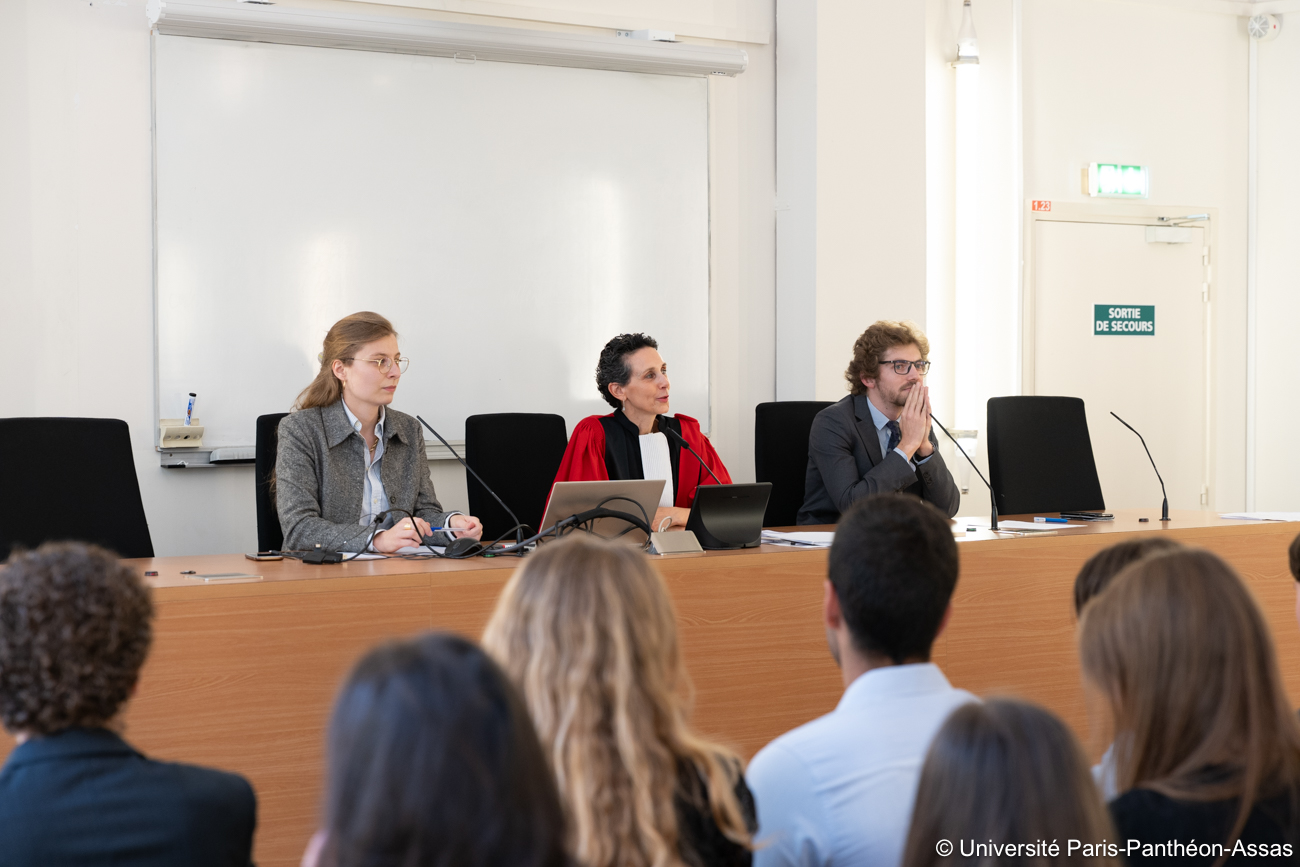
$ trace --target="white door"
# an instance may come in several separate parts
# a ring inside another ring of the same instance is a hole
[[[1204,292],[1209,251],[1201,228],[1191,230],[1191,243],[1148,243],[1143,225],[1092,222],[1059,222],[1039,219],[1034,224],[1033,323],[1032,390],[1027,394],[1076,396],[1085,400],[1089,430],[1106,508],[1160,508],[1160,485],[1138,438],[1109,414],[1113,412],[1141,432],[1165,482],[1171,509],[1202,509],[1208,502],[1209,457],[1208,406],[1208,298]]]

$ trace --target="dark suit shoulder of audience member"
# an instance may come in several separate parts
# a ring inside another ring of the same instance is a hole
[[[1205,843],[1218,843],[1229,839],[1241,806],[1237,799],[1203,802],[1178,799],[1147,789],[1132,789],[1111,802],[1110,810],[1120,841],[1137,840],[1149,844],[1166,844],[1170,841]],[[1256,801],[1237,839],[1242,843],[1243,850],[1235,855],[1236,844],[1227,844],[1229,856],[1224,863],[1233,867],[1265,863],[1298,863],[1300,852],[1293,836],[1300,823],[1293,814],[1290,795],[1286,793]],[[1220,861],[1217,853],[1187,855],[1184,851],[1157,855],[1154,848],[1148,857],[1138,850],[1127,856],[1130,864],[1215,864]]]
[[[697,735],[688,725],[690,682],[681,658],[675,614],[663,578],[641,551],[581,535],[556,542],[530,555],[509,580],[485,631],[483,644],[520,688],[557,779],[570,825],[570,855],[586,867],[649,867],[653,865],[750,865],[754,804],[744,781],[739,759],[728,750]]]
[[[77,728],[27,740],[14,750],[0,775],[0,863],[54,865],[105,863],[128,856],[132,864],[247,865],[256,819],[256,800],[250,784],[238,775],[182,764],[149,760],[109,729]]]
[[[1138,561],[1123,570],[1084,610],[1080,630],[1080,659],[1092,693],[1107,703],[1115,738],[1112,764],[1119,797],[1111,803],[1118,830],[1148,844],[1167,846],[1127,853],[1130,864],[1160,863],[1168,857],[1188,864],[1187,853],[1170,844],[1222,845],[1232,855],[1238,842],[1285,846],[1276,856],[1294,864],[1300,857],[1300,727],[1284,689],[1274,649],[1263,615],[1235,571],[1214,554],[1203,550],[1185,549]],[[1197,863],[1222,864],[1217,849],[1212,858]]]
[[[693,867],[747,867],[752,861],[752,852],[738,845],[721,831],[713,817],[709,799],[707,777],[691,763],[679,760],[679,781],[674,800],[678,823],[679,852],[685,862]],[[756,814],[753,796],[737,763],[732,763],[732,771],[736,778],[734,794],[746,826],[752,835],[756,827]]]
[[[555,785],[521,699],[500,668],[473,642],[450,634],[433,633],[376,647],[358,662],[343,685],[332,714],[327,745],[328,763],[323,829],[313,838],[303,859],[303,867],[373,867],[377,865],[455,865],[459,867],[569,867],[564,845],[565,822]]]
[[[115,733],[120,709],[133,692],[151,643],[153,609],[149,591],[138,574],[106,550],[78,543],[49,543],[33,551],[13,554],[0,574],[0,718],[19,743],[0,771],[0,862],[60,867],[126,863],[141,867],[183,864],[199,867],[248,867],[256,819],[256,798],[243,777],[206,768],[149,760]]]
[[[1049,711],[1019,700],[993,699],[984,704],[966,704],[953,712],[933,739],[922,769],[902,867],[935,867],[952,863],[977,864],[987,867],[1020,865],[1089,864],[1118,867],[1118,860],[1107,851],[1070,850],[1070,841],[1099,847],[1116,840],[1108,815],[1090,775],[1083,750],[1069,729]],[[1020,843],[1038,847],[1036,851],[1009,853],[992,850],[994,844]],[[944,840],[954,847],[946,855],[939,852]]]

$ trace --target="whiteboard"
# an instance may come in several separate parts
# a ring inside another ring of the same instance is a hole
[[[450,439],[461,439],[468,414],[508,411],[560,413],[570,428],[583,416],[610,411],[593,384],[599,349],[616,333],[641,330],[657,338],[672,380],[672,409],[708,421],[708,178],[707,83],[703,78],[550,67],[159,35],[155,37],[156,312],[159,412],[164,417],[183,417],[187,392],[196,392],[207,446],[252,444],[257,415],[286,410],[315,374],[324,333],[335,320],[358,310],[375,310],[393,321],[411,365],[396,393],[393,408],[422,415]]]

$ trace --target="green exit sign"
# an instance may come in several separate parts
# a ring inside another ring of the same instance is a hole
[[[1095,197],[1148,198],[1150,190],[1150,172],[1147,166],[1117,164],[1091,163],[1088,172],[1089,195]]]
[[[1155,335],[1155,305],[1109,305],[1095,304],[1094,309],[1094,335],[1151,336]]]

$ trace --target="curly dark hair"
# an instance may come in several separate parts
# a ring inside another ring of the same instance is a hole
[[[880,320],[869,326],[855,342],[853,358],[844,375],[849,385],[850,393],[855,395],[867,393],[862,381],[863,376],[874,379],[879,376],[879,364],[882,354],[890,348],[914,343],[918,346],[923,360],[928,358],[929,348],[928,340],[922,331],[913,322]]]
[[[625,386],[629,383],[632,373],[631,368],[627,361],[627,356],[643,348],[659,349],[657,341],[645,333],[629,333],[619,335],[609,341],[602,350],[596,371],[596,379],[598,390],[606,402],[616,409],[620,408],[622,404],[610,393],[608,386],[614,383]]]
[[[114,717],[134,686],[151,645],[153,608],[149,590],[138,575],[104,548],[81,543],[47,543],[32,551],[14,553],[0,572],[0,720],[9,731],[46,735],[70,728],[102,726]]]

